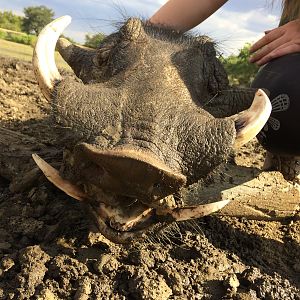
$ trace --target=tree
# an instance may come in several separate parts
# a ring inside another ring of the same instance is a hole
[[[251,45],[248,43],[246,43],[237,56],[233,55],[226,58],[221,59],[226,70],[231,84],[242,86],[247,86],[249,87],[255,76],[258,70],[258,68],[255,64],[249,63],[248,58],[249,60],[250,52],[249,50]]]
[[[23,22],[23,26],[22,26],[24,31],[29,34],[34,34],[38,35],[39,33],[43,28],[43,27],[52,21],[54,16],[54,10],[50,9],[45,6],[30,6],[32,7],[27,7],[23,9],[25,16]]]
[[[105,35],[102,33],[98,33],[93,35],[86,34],[85,37],[85,41],[84,46],[92,48],[97,48],[102,40],[104,39]]]
[[[21,31],[21,27],[22,21],[23,18],[14,14],[10,11],[5,11],[1,12],[0,10],[0,28],[2,28],[15,31]]]

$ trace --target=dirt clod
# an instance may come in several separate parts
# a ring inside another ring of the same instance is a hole
[[[99,272],[99,273],[103,272],[104,274],[108,274],[117,270],[119,266],[119,264],[118,260],[111,255],[107,254],[106,255],[102,255],[99,260],[96,261],[93,266],[94,266],[95,271]]]
[[[146,272],[143,270],[137,270],[129,282],[129,289],[131,290],[132,296],[136,299],[150,300],[159,299],[164,300],[168,299],[172,295],[172,291],[165,281],[163,277],[158,275],[155,271],[146,270]]]

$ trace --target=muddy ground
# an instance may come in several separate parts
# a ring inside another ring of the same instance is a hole
[[[300,299],[300,224],[299,215],[294,215],[280,221],[257,221],[227,217],[211,216],[189,223],[184,223],[168,228],[162,233],[156,236],[152,236],[146,241],[125,246],[113,244],[98,233],[80,205],[41,178],[31,181],[21,188],[16,185],[12,188],[9,180],[0,176],[0,299],[190,299]],[[69,142],[63,134],[59,139],[60,129],[49,125],[49,106],[39,91],[30,64],[6,58],[0,58],[0,126],[37,139],[45,146],[54,149],[62,149],[63,144]],[[237,163],[261,168],[264,150],[255,142],[242,149],[237,155]],[[5,170],[8,163],[1,161],[0,168],[5,177]],[[19,169],[15,168],[15,176],[20,179]],[[266,173],[260,180],[275,175]],[[16,145],[7,150],[15,153]],[[61,158],[61,150],[53,156]],[[274,197],[276,197],[276,184],[274,184]],[[289,197],[288,188],[284,196]],[[30,162],[25,169],[32,167]]]

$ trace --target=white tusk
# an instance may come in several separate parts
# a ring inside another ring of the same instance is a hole
[[[33,68],[36,74],[37,80],[42,92],[47,99],[50,100],[53,90],[55,83],[61,80],[61,76],[56,66],[54,53],[56,44],[59,37],[64,30],[71,22],[71,16],[63,16],[53,21],[47,25],[42,30],[39,35],[34,49],[33,58]]]
[[[199,218],[204,216],[209,215],[220,210],[230,202],[232,200],[223,200],[218,202],[210,203],[205,205],[201,205],[193,207],[179,208],[168,211],[166,212],[176,221],[182,221]]]
[[[102,219],[110,222],[110,226],[115,229],[119,231],[128,231],[141,222],[144,221],[150,217],[153,210],[152,208],[147,208],[143,205],[136,209],[134,208],[128,212],[122,212],[121,208],[116,207],[112,207],[102,203],[99,204],[98,211],[99,216],[103,218]]]
[[[236,138],[234,146],[238,148],[245,144],[255,137],[262,129],[268,120],[271,113],[272,107],[270,100],[266,94],[263,90],[259,89],[256,93],[254,99],[250,108],[234,116],[231,116],[235,121],[237,132]]]
[[[64,179],[60,176],[58,171],[46,162],[36,154],[32,154],[32,157],[35,162],[50,182],[52,183],[61,190],[65,192],[68,195],[76,199],[81,201],[87,198],[87,195],[78,187],[67,180]]]

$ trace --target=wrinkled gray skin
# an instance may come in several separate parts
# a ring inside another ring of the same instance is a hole
[[[67,48],[64,40],[58,41],[58,49],[82,82],[66,78],[56,86],[53,102],[54,115],[59,123],[72,129],[77,144],[73,150],[65,155],[65,165],[62,171],[62,176],[83,187],[95,204],[98,200],[124,208],[137,206],[156,207],[159,200],[169,195],[178,193],[180,189],[204,178],[227,159],[232,149],[236,133],[235,125],[233,120],[222,118],[248,108],[252,101],[254,92],[235,90],[229,87],[226,73],[217,58],[213,43],[206,37],[191,37],[144,23],[137,19],[129,19],[117,32],[105,38],[97,50],[85,50],[71,45]]]

